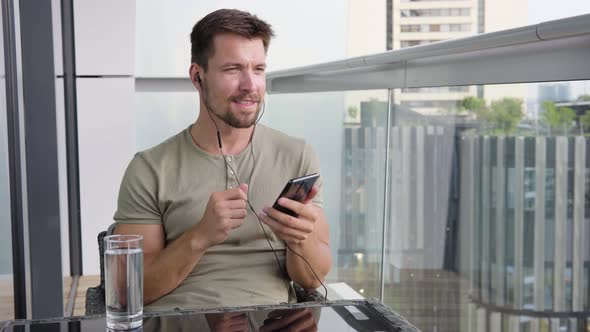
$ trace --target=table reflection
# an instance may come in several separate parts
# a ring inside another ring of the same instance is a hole
[[[188,331],[235,332],[251,331],[268,332],[283,331],[287,330],[296,332],[301,331],[311,332],[318,331],[318,323],[322,308],[299,308],[295,309],[263,310],[246,312],[240,311],[236,311],[217,313],[206,313],[201,315],[179,316],[168,316],[148,317],[144,319],[143,332],[168,331]]]
[[[377,300],[359,300],[357,301],[335,301],[320,303],[311,302],[307,303],[233,308],[220,308],[204,310],[162,312],[144,314],[143,327],[135,331],[149,332],[156,331],[184,331],[239,332],[246,331],[250,332],[303,331],[309,332],[320,331],[418,331],[414,327],[390,309]],[[0,329],[1,332],[26,331],[70,331],[83,332],[106,331],[106,325],[105,316],[93,316],[30,321],[15,321]]]

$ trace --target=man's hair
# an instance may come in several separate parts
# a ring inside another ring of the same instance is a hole
[[[275,34],[269,24],[250,13],[234,9],[220,9],[209,14],[195,24],[190,35],[191,47],[191,63],[196,63],[207,70],[208,65],[208,61],[214,54],[214,47],[213,40],[216,35],[224,33],[230,33],[239,35],[249,39],[261,38],[266,53],[271,39]]]

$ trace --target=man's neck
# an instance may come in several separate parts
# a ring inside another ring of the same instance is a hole
[[[231,127],[220,119],[215,119],[221,136],[223,153],[227,155],[236,155],[243,151],[249,144],[254,126],[245,129]],[[212,154],[217,155],[221,154],[217,137],[217,130],[210,117],[202,117],[203,113],[200,113],[197,120],[193,126],[191,126],[190,132],[194,142],[202,149]]]

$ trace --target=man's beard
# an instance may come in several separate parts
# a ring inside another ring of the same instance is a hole
[[[250,118],[244,120],[237,117],[229,109],[224,113],[220,112],[213,107],[209,102],[211,99],[207,92],[208,89],[204,90],[204,94],[207,96],[204,99],[204,104],[208,111],[209,111],[228,125],[234,128],[240,128],[238,129],[249,128],[255,124],[259,114],[261,110],[260,98],[256,95],[246,93],[235,97],[230,97],[230,103],[236,101],[247,98],[254,101],[257,103],[257,108],[254,116]]]

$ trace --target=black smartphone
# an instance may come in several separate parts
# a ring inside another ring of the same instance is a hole
[[[295,201],[302,202],[308,194],[316,181],[319,177],[318,173],[311,174],[289,180],[285,186],[277,199],[273,205],[273,208],[284,213],[292,216],[297,218],[297,214],[289,209],[283,207],[278,204],[278,199],[282,197],[288,198]]]

